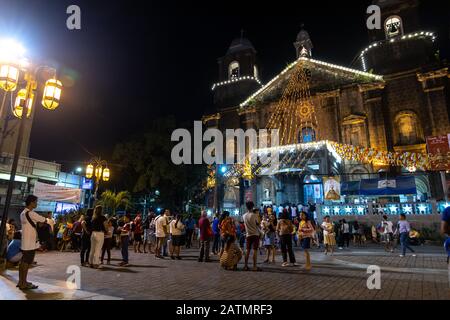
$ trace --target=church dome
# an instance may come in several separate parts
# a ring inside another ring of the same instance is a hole
[[[299,42],[306,41],[310,39],[309,33],[306,30],[302,29],[298,34],[296,40]]]
[[[227,54],[236,53],[234,52],[242,51],[248,49],[253,49],[251,50],[255,51],[255,49],[251,42],[247,39],[242,37],[243,38],[237,38],[232,41],[229,48],[227,52]]]

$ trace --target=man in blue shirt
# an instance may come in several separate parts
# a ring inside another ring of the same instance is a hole
[[[218,214],[216,214],[212,223],[212,228],[214,235],[214,240],[213,244],[212,251],[214,255],[217,255],[220,250],[220,237],[219,222],[219,218]]]
[[[11,266],[17,266],[20,261],[22,257],[21,246],[21,232],[19,231],[14,233],[14,235],[13,239],[8,246],[6,256],[7,261],[10,265]]]
[[[190,248],[191,247],[193,232],[194,234],[196,222],[191,213],[188,218],[189,219],[186,219],[184,223],[186,228],[186,248]]]
[[[409,223],[406,219],[406,215],[401,213],[400,217],[400,221],[398,223],[398,227],[397,231],[399,232],[400,237],[400,241],[402,249],[402,253],[399,257],[404,257],[406,254],[406,249],[410,250],[413,254],[412,256],[414,257],[416,256],[415,252],[409,245],[409,233],[411,230],[410,224]]]

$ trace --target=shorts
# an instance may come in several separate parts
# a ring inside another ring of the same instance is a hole
[[[35,251],[37,250],[22,250],[22,257],[21,261],[26,264],[33,264],[35,256]]]
[[[305,250],[307,250],[311,248],[311,238],[307,237],[309,238],[302,238],[301,241],[301,248]]]
[[[248,236],[246,239],[246,246],[247,250],[250,250],[252,247],[255,251],[256,250],[259,248],[260,237],[258,235],[254,235],[252,236]]]
[[[172,245],[175,246],[183,246],[185,243],[184,239],[186,238],[182,235],[172,235],[171,237]]]

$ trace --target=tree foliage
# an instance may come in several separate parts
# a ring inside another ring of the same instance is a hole
[[[171,141],[171,134],[177,127],[176,121],[172,117],[157,119],[151,122],[146,132],[125,142],[116,145],[113,156],[114,161],[118,163],[122,166],[121,174],[122,187],[135,193],[147,194],[156,190],[160,190],[160,199],[163,205],[167,206],[180,208],[187,199],[195,200],[195,196],[200,194],[202,184],[206,177],[206,167],[202,165],[176,165],[171,162],[171,151],[175,143]]]
[[[127,191],[121,191],[117,193],[107,190],[101,194],[101,198],[98,202],[98,204],[103,206],[107,211],[112,213],[112,216],[116,214],[117,209],[122,208],[125,210],[129,209],[131,206],[131,194]]]

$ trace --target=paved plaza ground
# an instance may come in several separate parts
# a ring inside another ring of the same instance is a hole
[[[408,256],[404,258],[399,257],[399,253],[386,253],[380,246],[370,245],[366,247],[340,250],[332,257],[324,255],[322,251],[312,250],[313,270],[309,272],[302,270],[302,266],[281,268],[281,255],[277,254],[277,265],[261,265],[263,272],[226,271],[221,269],[214,255],[211,263],[197,263],[198,249],[182,250],[183,260],[179,261],[167,259],[160,260],[149,254],[136,254],[130,251],[130,267],[119,267],[120,250],[113,250],[113,263],[100,270],[81,267],[81,290],[68,290],[65,283],[68,276],[66,272],[68,265],[79,265],[79,254],[66,252],[52,252],[36,255],[38,265],[30,271],[29,279],[41,286],[37,291],[25,294],[15,288],[18,271],[9,269],[0,280],[0,299],[124,299],[229,300],[277,300],[318,299],[323,300],[346,299],[388,299],[392,300],[415,299],[424,300],[433,299],[450,300],[449,271],[443,249],[439,247],[417,247],[418,257]],[[369,275],[366,268],[370,265],[378,265],[381,269],[381,290],[369,290],[366,285]],[[303,252],[295,251],[299,264],[304,264]],[[260,263],[264,260],[263,256],[259,256]],[[242,271],[242,263],[238,266]]]

